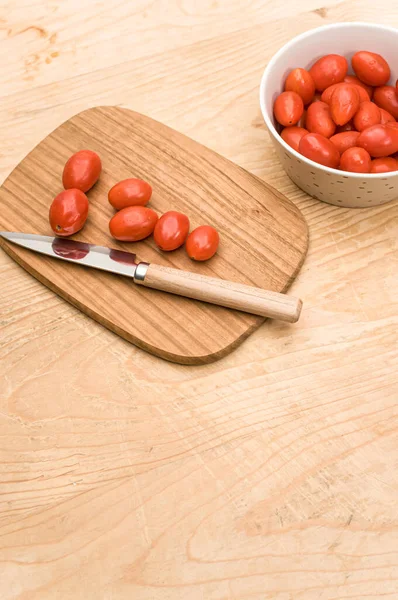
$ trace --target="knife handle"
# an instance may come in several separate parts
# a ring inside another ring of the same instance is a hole
[[[303,302],[297,298],[251,286],[227,281],[199,274],[153,264],[141,263],[136,268],[134,280],[137,284],[178,295],[191,298],[265,317],[282,320],[292,323],[296,322],[299,318]]]

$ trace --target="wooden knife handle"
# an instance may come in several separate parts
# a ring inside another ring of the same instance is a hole
[[[142,263],[137,268],[137,275],[134,279],[136,283],[151,288],[207,302],[253,314],[294,323],[299,319],[302,306],[302,300],[282,294],[242,284],[230,282],[224,280],[154,264],[149,265]]]

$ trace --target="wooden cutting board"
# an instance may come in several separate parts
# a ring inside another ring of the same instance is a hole
[[[14,170],[0,189],[0,229],[52,235],[48,220],[48,210],[53,197],[62,190],[61,177],[64,164],[72,153],[85,148],[95,150],[102,158],[103,170],[100,180],[88,194],[90,205],[89,218],[84,228],[74,239],[135,252],[140,260],[166,265],[278,291],[285,291],[297,274],[307,252],[308,232],[304,217],[290,201],[258,178],[187,137],[141,114],[115,107],[97,107],[79,114],[67,121],[41,142]],[[17,262],[47,286],[91,317],[134,344],[160,357],[183,364],[197,364],[211,362],[230,352],[263,322],[263,318],[136,286],[128,279],[44,257],[9,244],[0,238],[1,245]],[[207,263],[195,263],[188,258],[183,248],[171,253],[160,253],[151,238],[134,244],[120,243],[109,236],[108,223],[114,211],[107,200],[107,192],[113,184],[128,177],[138,177],[148,180],[153,186],[151,205],[159,214],[171,209],[182,211],[190,217],[192,229],[201,224],[212,224],[219,230],[221,241],[218,254]]]

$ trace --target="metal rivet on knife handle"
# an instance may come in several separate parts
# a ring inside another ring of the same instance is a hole
[[[136,267],[134,275],[134,282],[138,284],[142,284],[144,281],[149,265],[148,263],[144,262],[140,262]]]

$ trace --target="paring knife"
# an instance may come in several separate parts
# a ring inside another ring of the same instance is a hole
[[[186,271],[143,262],[136,262],[136,255],[128,252],[57,237],[42,236],[33,234],[10,232],[0,232],[1,237],[8,241],[33,251],[49,256],[120,275],[131,277],[136,284],[182,296],[191,298],[257,315],[281,320],[293,323],[299,319],[302,306],[302,300],[283,294]]]

